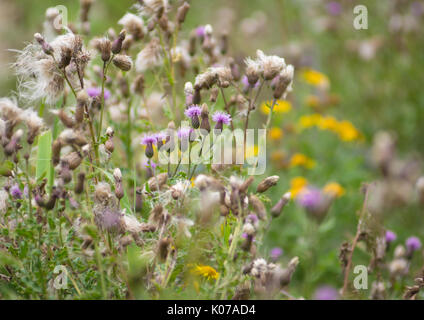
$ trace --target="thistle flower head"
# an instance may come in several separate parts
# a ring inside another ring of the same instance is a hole
[[[22,197],[22,190],[21,192],[20,188],[18,184],[13,185],[10,189],[10,195],[15,199],[21,199]]]
[[[152,38],[148,44],[138,54],[135,63],[135,67],[137,72],[141,73],[149,69],[160,66],[162,63],[163,58],[162,55],[162,48],[160,42],[158,38]]]
[[[263,72],[263,76],[265,80],[271,80],[279,74],[286,66],[285,61],[284,59],[274,55],[270,56],[265,55],[262,50],[257,50],[257,60],[260,65]]]
[[[152,134],[146,134],[142,137],[141,144],[144,145],[149,145],[156,144],[157,140],[156,135]]]
[[[197,105],[193,105],[191,106],[185,110],[184,114],[188,117],[192,119],[193,117],[198,116],[196,117],[200,116],[201,112],[201,108]]]
[[[310,209],[312,210],[320,206],[322,202],[323,196],[322,192],[318,189],[311,187],[309,187],[301,192],[297,198],[297,202],[298,202],[300,206],[304,207],[306,209]]]
[[[140,15],[148,18],[155,17],[160,18],[162,14],[167,12],[169,8],[168,0],[144,0],[139,4],[135,6],[137,9]]]
[[[224,112],[218,111],[216,111],[212,116],[212,120],[217,123],[229,125],[231,121],[232,120],[230,115]]]
[[[101,96],[101,91],[103,90],[99,87],[90,87],[86,89],[88,96],[92,98],[99,97]],[[104,91],[104,100],[108,100],[111,96],[111,94],[109,90],[105,88]]]
[[[397,236],[393,231],[387,230],[386,233],[385,238],[386,236],[386,242],[389,243],[390,243],[396,240]]]
[[[414,236],[410,237],[406,240],[406,246],[408,250],[408,251],[412,252],[417,250],[421,248],[421,243],[420,239]]]
[[[277,247],[273,248],[272,248],[270,252],[270,256],[273,261],[279,260],[277,259],[283,254],[283,250],[281,248]]]
[[[184,127],[182,128],[181,128],[177,131],[177,135],[180,140],[182,140],[189,139],[192,132],[194,132],[194,130],[192,128]]]
[[[118,22],[118,24],[123,26],[124,29],[136,39],[136,40],[141,39],[144,37],[145,31],[144,23],[142,19],[136,15],[131,13],[126,13]]]

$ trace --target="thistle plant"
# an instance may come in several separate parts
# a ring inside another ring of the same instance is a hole
[[[0,140],[3,152],[0,170],[0,297],[34,299],[178,299],[198,297],[209,299],[299,299],[311,293],[291,288],[304,259],[316,261],[314,254],[292,253],[275,246],[270,252],[265,245],[266,236],[283,216],[286,206],[297,206],[307,214],[307,247],[312,248],[333,206],[346,190],[332,180],[321,188],[300,175],[286,184],[280,170],[257,175],[253,169],[260,166],[259,147],[269,137],[273,144],[289,130],[273,118],[292,109],[290,100],[297,68],[281,57],[259,49],[252,56],[238,57],[232,54],[231,35],[217,33],[209,23],[189,31],[184,24],[191,8],[188,1],[140,0],[116,23],[120,29],[110,28],[103,34],[91,34],[90,21],[96,3],[92,0],[81,0],[79,20],[59,28],[54,24],[60,13],[54,8],[47,9],[45,25],[22,50],[16,50],[16,61],[12,67],[18,80],[16,94],[0,99]],[[386,297],[388,282],[394,288],[408,273],[410,263],[422,246],[418,237],[409,238],[404,247],[396,248],[390,263],[384,259],[396,237],[383,226],[382,213],[388,203],[402,205],[413,202],[412,190],[419,190],[419,202],[424,203],[424,182],[420,180],[416,163],[395,161],[394,142],[383,133],[377,138],[372,154],[375,166],[382,174],[381,180],[366,185],[364,203],[353,240],[342,245],[340,255],[344,280],[339,294],[325,289],[321,295],[351,297],[350,274],[356,245],[363,240],[370,255],[370,268],[379,276],[373,285],[373,298]],[[363,135],[352,123],[317,112],[293,120],[291,128],[303,132],[319,129],[330,132],[344,141],[361,141]],[[288,160],[274,152],[264,159],[280,169],[309,170],[316,166],[315,160],[295,151]],[[320,83],[323,96],[328,95],[325,75],[305,69],[301,75],[307,83]],[[417,285],[406,288],[405,297],[417,297],[422,286],[421,276],[417,276]],[[65,287],[57,284],[56,266],[64,267],[67,283]],[[256,145],[250,145],[250,132],[261,129],[266,132]],[[390,275],[386,283],[379,277],[385,272]]]

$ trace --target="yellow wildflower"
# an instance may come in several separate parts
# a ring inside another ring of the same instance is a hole
[[[312,127],[317,125],[321,122],[322,118],[323,117],[319,114],[313,114],[311,115],[306,115],[301,117],[299,121],[299,124],[302,129],[304,129]]]
[[[220,275],[213,267],[205,265],[196,265],[191,271],[193,274],[201,276],[208,279],[209,280],[213,279],[214,280],[218,279],[219,275]]]
[[[315,165],[315,161],[305,155],[300,153],[295,153],[291,158],[290,163],[290,167],[302,166],[308,169],[310,169],[314,167]]]
[[[280,113],[287,113],[291,111],[292,107],[291,102],[284,100],[277,100],[274,106],[273,111],[273,112]],[[265,101],[267,102],[263,102],[261,106],[261,112],[264,114],[268,115],[270,111],[270,107],[272,106],[272,101]]]
[[[324,74],[318,71],[311,69],[305,69],[302,74],[303,79],[308,83],[314,86],[320,87],[321,88],[326,89],[329,87],[330,83],[329,78]]]
[[[351,141],[356,140],[360,138],[360,132],[355,128],[353,124],[348,121],[341,121],[338,125],[337,130],[336,130],[341,140],[346,141]]]
[[[245,156],[246,160],[248,158],[256,157],[258,154],[258,146],[256,145],[248,147],[247,147],[245,152]]]
[[[345,193],[345,189],[339,184],[335,182],[330,182],[325,185],[323,189],[324,193],[337,197],[340,197],[344,195]]]
[[[269,135],[272,140],[280,140],[283,136],[283,131],[282,129],[277,127],[270,128]]]
[[[306,178],[302,177],[294,177],[296,178],[291,179],[290,184],[291,187],[290,188],[291,197],[294,198],[307,186],[308,182]]]
[[[339,122],[335,118],[331,116],[326,116],[328,117],[322,117],[319,123],[318,122],[318,127],[323,130],[326,130],[337,131],[339,126]]]

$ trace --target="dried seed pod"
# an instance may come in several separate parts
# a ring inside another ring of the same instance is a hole
[[[239,190],[241,194],[246,194],[247,191],[249,187],[252,183],[254,180],[254,178],[252,176],[250,177],[244,181],[242,185],[240,186]]]
[[[256,196],[252,194],[249,197],[249,202],[252,207],[253,210],[261,220],[265,220],[266,218],[266,209],[264,205],[260,199]]]
[[[145,87],[145,80],[143,75],[141,74],[137,76],[134,81],[134,92],[140,95],[141,96],[143,96],[144,91]]]
[[[171,238],[167,237],[159,240],[158,246],[157,249],[157,256],[160,262],[161,261],[165,261],[168,255],[171,242]]]
[[[210,94],[210,102],[216,102],[219,94],[219,89],[216,87],[215,87],[211,89]]]
[[[177,16],[176,14],[177,19],[176,19],[179,26],[184,22],[188,11],[189,11],[190,7],[189,3],[188,2],[184,2],[178,9],[177,12]]]
[[[68,128],[73,128],[74,126],[74,122],[72,118],[68,115],[66,113],[63,109],[60,109],[58,112],[58,116],[61,122]]]
[[[127,72],[128,71],[132,68],[132,64],[133,64],[131,57],[122,54],[118,54],[113,58],[113,62],[115,66],[122,70]]]
[[[54,140],[52,144],[52,161],[54,166],[56,166],[60,161],[60,154],[62,146],[62,142],[61,139],[57,138],[59,139]]]
[[[80,172],[77,176],[77,183],[75,185],[74,191],[76,194],[80,194],[83,193],[84,190],[85,174],[84,172]]]
[[[168,176],[166,172],[164,173],[158,174],[156,177],[154,176],[149,179],[148,182],[149,189],[152,191],[158,191],[158,186],[160,190],[162,187],[167,181]]]
[[[72,175],[70,171],[70,166],[68,162],[65,159],[61,161],[60,169],[60,173],[59,175],[62,179],[65,184],[70,182],[72,179]]]
[[[209,115],[208,106],[205,104],[202,105],[201,117],[201,121],[200,128],[202,129],[201,132],[209,133],[211,130],[209,119]]]
[[[79,91],[77,95],[77,104],[75,114],[75,121],[76,123],[80,123],[83,122],[85,109],[87,109],[89,104],[89,98],[86,92],[84,91]]]
[[[70,170],[74,170],[80,165],[82,161],[82,157],[80,153],[76,151],[75,151],[66,155],[63,159],[67,161],[69,164],[69,166]]]
[[[141,212],[143,207],[143,201],[142,190],[140,187],[136,189],[135,206],[136,213],[137,212]]]
[[[267,178],[260,182],[258,186],[257,187],[257,191],[258,193],[262,193],[266,191],[271,187],[275,185],[276,185],[279,180],[279,176],[274,175],[274,176],[267,177]]]

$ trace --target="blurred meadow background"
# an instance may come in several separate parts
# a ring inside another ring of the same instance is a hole
[[[283,249],[283,257],[299,256],[300,262],[291,286],[291,294],[313,297],[318,287],[329,286],[340,289],[343,280],[338,256],[340,245],[354,236],[358,219],[357,214],[362,205],[361,184],[379,178],[379,172],[370,163],[370,148],[375,134],[381,129],[395,134],[400,157],[411,153],[422,159],[424,143],[424,94],[422,88],[424,64],[424,2],[420,1],[341,0],[337,1],[313,0],[270,0],[264,1],[242,0],[193,0],[183,31],[188,33],[199,25],[211,24],[216,32],[228,32],[230,41],[230,55],[240,59],[254,55],[258,47],[268,54],[277,54],[296,67],[294,90],[276,111],[267,148],[268,164],[266,173],[280,175],[279,185],[268,193],[273,203],[287,190],[306,179],[311,184],[320,187],[336,181],[343,189],[324,221],[318,225],[310,221],[304,211],[294,203],[290,203],[279,218],[273,221],[265,240],[265,252],[277,247]],[[7,96],[9,91],[15,88],[15,78],[9,67],[15,54],[6,50],[11,48],[20,49],[41,28],[46,8],[60,4],[66,6],[71,20],[78,16],[79,2],[74,0],[0,0],[0,96]],[[414,235],[424,240],[423,217],[422,207],[414,206],[392,210],[385,221],[385,227],[397,233],[397,243],[404,243],[405,239]],[[111,25],[119,30],[117,22],[134,2],[129,0],[97,0],[91,13],[92,34],[103,35]],[[359,4],[365,4],[368,10],[368,30],[356,30],[353,26],[354,15],[353,8]],[[354,258],[354,264],[367,263],[369,256],[360,244]],[[266,118],[266,107],[260,107],[251,123],[261,124]],[[415,275],[423,264],[423,256],[418,254],[411,267]],[[327,118],[329,127],[315,125],[311,114]],[[335,118],[339,125],[336,129],[331,126]],[[363,293],[364,298],[369,295],[369,290]]]

